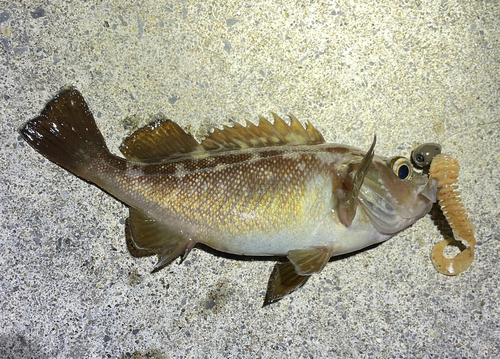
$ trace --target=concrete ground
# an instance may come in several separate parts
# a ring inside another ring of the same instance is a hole
[[[324,358],[347,357],[493,358],[500,356],[499,222],[500,168],[500,6],[498,1],[420,1],[252,2],[160,1],[129,2],[120,0],[80,2],[74,1],[0,1],[0,225],[0,358],[186,358]],[[233,260],[195,249],[182,265],[174,264],[151,275],[156,257],[133,258],[125,244],[124,225],[128,212],[123,204],[44,159],[23,141],[17,131],[29,119],[35,117],[60,88],[74,84],[84,95],[111,150],[117,154],[121,140],[158,114],[173,119],[199,139],[213,126],[247,119],[255,121],[259,115],[292,113],[302,121],[312,121],[328,140],[367,149],[375,132],[378,136],[377,155],[409,155],[411,150],[423,142],[437,142],[462,165],[460,181],[464,202],[476,227],[476,258],[470,270],[456,277],[441,276],[433,267],[429,257],[432,245],[442,239],[429,216],[380,246],[332,262],[301,289],[275,305],[260,308],[274,262]]]

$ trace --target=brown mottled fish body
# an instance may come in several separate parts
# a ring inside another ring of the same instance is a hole
[[[160,253],[159,268],[181,255],[186,256],[198,241],[220,251],[237,254],[264,256],[286,256],[289,261],[277,265],[270,280],[265,305],[274,302],[304,284],[311,274],[321,271],[331,256],[351,252],[388,239],[426,214],[435,200],[436,182],[418,174],[411,175],[409,162],[397,167],[397,162],[373,155],[374,142],[368,153],[346,146],[325,143],[320,133],[309,124],[305,130],[293,116],[289,126],[277,116],[273,125],[262,118],[258,126],[250,123],[214,131],[200,144],[171,121],[157,121],[139,130],[126,139],[120,149],[126,158],[121,158],[110,153],[81,94],[75,88],[63,91],[48,104],[40,116],[29,122],[21,131],[26,141],[44,156],[75,174],[105,190],[130,207],[129,227],[132,240],[139,249],[156,250]]]
[[[334,210],[336,198],[332,193],[332,188],[341,187],[341,175],[336,167],[340,165],[348,152],[355,158],[362,158],[363,154],[350,148],[331,145],[297,146],[276,150],[264,149],[231,151],[231,153],[188,155],[180,156],[174,160],[145,165],[126,161],[110,155],[94,163],[92,171],[97,177],[94,182],[133,208],[139,208],[153,218],[167,224],[171,231],[175,230],[196,242],[201,242],[220,251],[237,254],[271,256],[286,256],[289,250],[314,246],[339,245],[342,241],[337,234],[346,227],[339,222]],[[359,225],[372,227],[368,219],[358,215],[357,226],[350,226],[356,234],[338,249],[339,254],[366,247],[364,236],[377,234],[363,227],[366,233],[357,233]],[[387,239],[386,235],[378,239]]]

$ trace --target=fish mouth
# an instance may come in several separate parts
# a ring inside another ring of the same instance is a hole
[[[427,214],[431,209],[433,204],[436,200],[438,185],[436,180],[427,180],[415,189],[414,200],[409,206],[398,205],[394,204],[386,197],[375,191],[366,190],[360,192],[359,200],[363,209],[368,216],[372,224],[379,233],[386,234],[394,234],[406,228]]]
[[[436,179],[429,179],[426,184],[422,187],[420,191],[419,196],[422,196],[429,200],[430,202],[435,203],[437,200],[438,184],[438,180]]]

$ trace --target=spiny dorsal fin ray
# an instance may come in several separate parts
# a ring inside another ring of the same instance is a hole
[[[155,162],[160,161],[172,155],[200,151],[204,151],[200,145],[193,137],[189,135],[178,125],[172,121],[168,120],[157,120],[136,131],[124,140],[119,149],[127,159],[142,162]]]
[[[291,124],[289,125],[275,113],[272,113],[274,120],[274,125],[259,115],[259,124],[255,125],[247,121],[246,127],[236,123],[233,127],[225,127],[221,130],[217,129],[204,140],[200,145],[206,150],[220,150],[224,149],[229,150],[251,148],[258,148],[274,146],[292,145],[320,144],[325,142],[323,136],[309,122],[306,129],[305,129],[294,116],[290,116]]]

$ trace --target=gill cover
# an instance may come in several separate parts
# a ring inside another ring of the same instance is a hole
[[[429,178],[438,180],[438,191],[437,198],[441,208],[452,230],[456,240],[463,240],[467,242],[469,246],[454,258],[450,259],[445,257],[443,253],[446,246],[453,241],[450,239],[446,239],[436,244],[433,248],[431,254],[432,263],[440,273],[448,275],[457,275],[468,269],[473,261],[474,257],[474,248],[476,241],[474,234],[474,227],[468,218],[467,214],[461,202],[460,195],[457,183],[458,179],[459,167],[457,161],[445,154],[439,154],[432,159],[431,165],[429,173]]]

